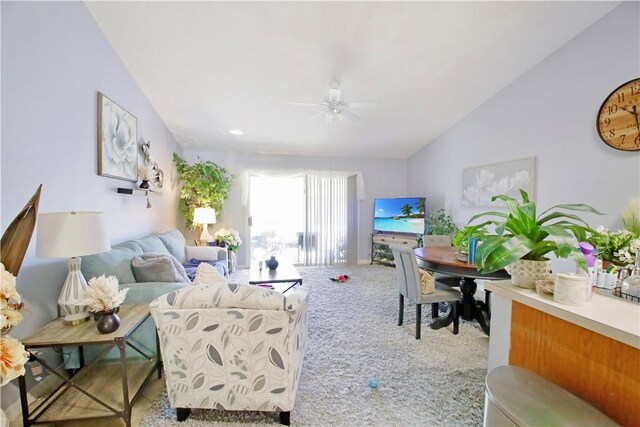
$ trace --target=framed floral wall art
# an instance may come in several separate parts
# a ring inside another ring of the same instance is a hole
[[[98,92],[98,130],[97,134],[98,146],[98,175],[136,182],[137,178],[137,158],[138,154],[137,137],[137,119],[132,115],[100,92]]]
[[[520,199],[520,189],[527,191],[531,200],[535,201],[535,179],[536,157],[527,158],[469,168],[462,170],[462,202],[463,206],[481,207],[504,206],[503,202],[499,200],[492,202],[491,198],[496,195],[505,194]]]

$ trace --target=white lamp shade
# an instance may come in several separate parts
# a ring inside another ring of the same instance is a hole
[[[36,249],[36,257],[67,258],[94,254],[107,251],[111,248],[103,212],[63,212],[61,213],[47,213],[38,215]]]
[[[193,223],[196,224],[216,224],[216,214],[215,209],[211,208],[196,208],[194,212],[194,216]]]

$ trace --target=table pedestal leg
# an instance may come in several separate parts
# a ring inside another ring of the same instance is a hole
[[[477,289],[477,285],[474,279],[470,278],[463,278],[460,283],[460,288],[462,295],[461,317],[465,320],[476,320],[480,325],[483,331],[489,336],[490,328],[485,317],[485,313],[488,313],[487,307],[484,302],[475,300],[474,295]]]

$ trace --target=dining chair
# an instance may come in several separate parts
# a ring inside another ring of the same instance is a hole
[[[445,246],[450,247],[452,244],[451,236],[447,235],[425,235],[423,237],[423,247],[440,247]],[[433,272],[436,282],[451,287],[459,287],[461,278],[456,276],[452,276],[440,273]],[[440,309],[439,304],[432,304],[432,317],[438,317]]]
[[[437,305],[441,302],[448,302],[452,303],[453,316],[454,320],[453,325],[453,333],[458,335],[459,325],[459,318],[457,311],[458,302],[460,299],[460,292],[436,281],[436,292],[429,294],[422,294],[420,275],[415,255],[409,246],[391,244],[389,246],[393,253],[395,264],[397,278],[399,286],[399,315],[398,326],[403,325],[404,303],[405,297],[416,302],[416,339],[420,339],[421,333],[421,324],[422,304],[428,304]]]

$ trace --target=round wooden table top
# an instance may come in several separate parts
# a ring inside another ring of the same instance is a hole
[[[449,274],[467,278],[502,279],[510,277],[503,269],[493,273],[482,273],[478,271],[476,265],[463,261],[457,260],[457,255],[453,247],[449,246],[445,247],[429,247],[417,248],[412,250],[417,258],[419,266],[429,270],[445,274]]]

